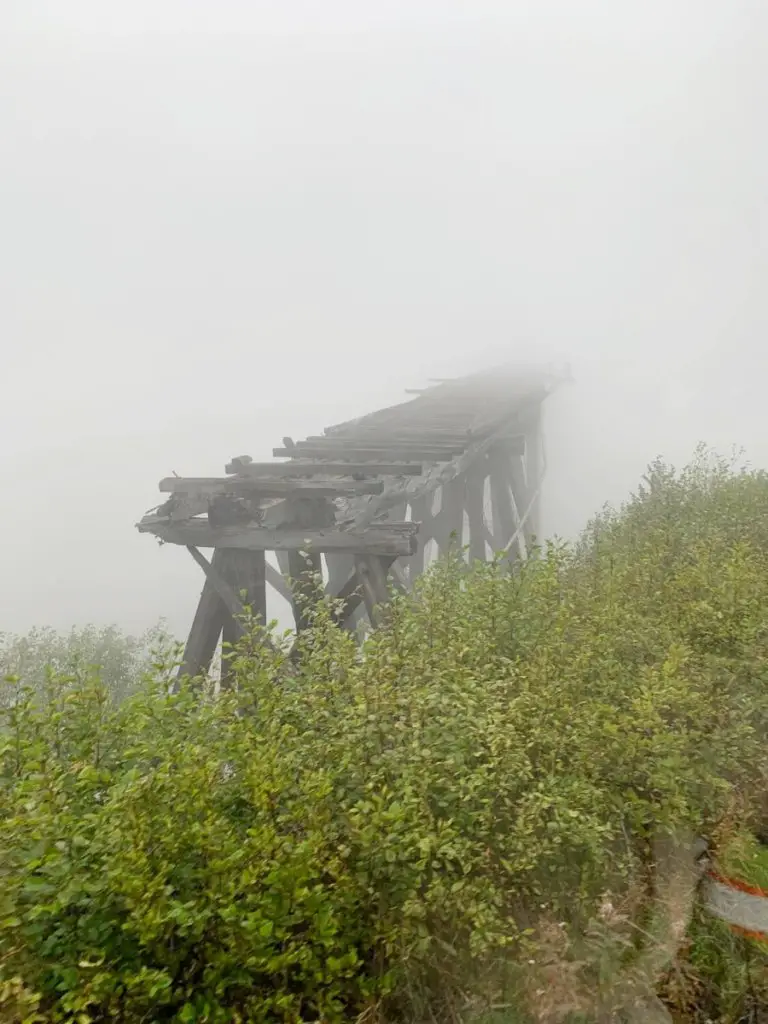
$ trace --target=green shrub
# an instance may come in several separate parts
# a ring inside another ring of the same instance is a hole
[[[161,678],[116,706],[96,674],[52,675],[44,693],[18,685],[5,717],[0,754],[0,994],[6,1020],[308,1021],[453,1019],[471,1013],[499,1020],[491,1005],[527,1000],[543,921],[555,921],[568,938],[591,933],[607,892],[623,897],[648,866],[653,834],[686,825],[706,834],[728,813],[734,802],[757,815],[765,776],[768,573],[768,477],[739,471],[703,455],[680,475],[659,464],[626,508],[599,516],[575,548],[551,545],[513,574],[500,563],[468,569],[456,558],[425,574],[413,595],[395,598],[388,621],[358,649],[321,604],[290,673],[285,651],[270,652],[248,636],[235,655],[236,688],[215,698],[208,687],[169,694]]]
[[[163,662],[175,646],[163,626],[159,625],[139,636],[126,635],[115,626],[74,628],[67,633],[61,633],[49,628],[35,628],[24,634],[0,634],[0,708],[13,699],[13,687],[8,678],[23,679],[26,685],[43,691],[51,671],[67,675],[89,673],[98,665],[100,677],[113,699],[119,701],[139,687],[145,675],[156,670],[158,655]]]

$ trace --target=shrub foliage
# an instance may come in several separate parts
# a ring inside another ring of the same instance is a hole
[[[328,606],[318,605],[296,661],[260,646],[255,632],[234,652],[236,687],[219,695],[200,685],[170,695],[163,672],[119,704],[96,673],[50,674],[44,688],[13,680],[0,734],[0,1018],[21,1021],[347,1021],[365,1015],[407,1020],[447,1018],[535,958],[536,926],[545,915],[575,934],[586,929],[607,892],[622,893],[648,862],[651,835],[684,825],[710,835],[738,800],[741,813],[759,815],[765,779],[768,651],[768,479],[702,453],[680,474],[658,462],[625,508],[600,514],[575,546],[551,544],[512,573],[501,562],[467,568],[457,556],[424,575],[413,595],[396,597],[387,623],[359,646],[333,624]]]

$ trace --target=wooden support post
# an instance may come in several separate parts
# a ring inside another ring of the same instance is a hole
[[[325,593],[334,599],[342,602],[341,607],[334,617],[337,625],[347,628],[353,628],[355,615],[362,603],[362,594],[360,588],[360,582],[353,559],[352,557],[350,574],[342,586],[337,586],[330,590],[330,580]]]
[[[485,456],[481,456],[479,462],[470,467],[466,475],[465,501],[464,506],[467,513],[469,524],[469,553],[471,561],[479,560],[486,561],[486,541],[488,533],[485,521],[484,504],[484,497],[485,479],[487,475],[487,467]]]
[[[335,617],[337,624],[349,628],[355,614],[364,603],[363,583],[357,564],[354,564],[352,573],[341,588],[331,592],[327,591],[333,598],[343,602],[342,607]],[[394,566],[394,559],[383,557],[376,560],[384,574],[384,582],[380,589],[382,596],[382,600],[389,598],[386,582],[387,574]],[[374,571],[375,578],[379,580],[379,567],[375,566]],[[366,570],[366,576],[371,575]]]
[[[321,599],[323,593],[322,576],[322,555],[316,551],[292,550],[281,564],[287,563],[287,569],[292,593],[291,600],[297,633],[307,628],[310,619],[309,612],[310,606]],[[302,528],[321,527],[332,527],[335,522],[335,510],[332,504],[324,498],[313,498],[297,497],[287,501],[285,522]]]
[[[273,587],[278,594],[288,602],[292,601],[292,594],[288,583],[285,576],[288,572],[287,565],[285,575],[265,560],[265,565],[266,583]],[[277,552],[278,557],[283,554],[287,556],[287,552]]]
[[[297,633],[307,628],[309,621],[309,608],[312,603],[321,598],[323,590],[322,583],[322,568],[321,555],[316,552],[289,551],[288,556],[288,569],[292,588],[292,605]]]
[[[222,630],[227,611],[210,577],[206,577],[176,680],[176,690],[182,676],[192,677],[206,674],[209,670]],[[210,565],[217,571],[221,568],[222,552],[215,551]]]
[[[421,524],[418,535],[418,544],[416,552],[403,563],[407,566],[409,584],[412,588],[416,577],[424,571],[425,563],[425,547],[431,536],[432,522],[431,512],[433,497],[433,492],[429,492],[413,501],[411,505],[411,521]]]
[[[461,552],[464,542],[463,536],[465,492],[466,476],[463,474],[449,481],[442,486],[441,503],[441,509],[435,520],[435,536],[437,540],[441,556],[445,557],[451,550]]]
[[[540,487],[544,469],[543,448],[542,412],[539,406],[532,414],[527,425],[526,440],[525,473],[529,497],[528,501],[533,503],[526,525],[526,536],[529,546],[534,539],[540,537],[541,521],[541,508]]]
[[[407,578],[403,569],[396,560],[392,564],[389,569],[389,578],[391,579],[393,587],[400,593],[406,593],[408,589],[408,583]]]
[[[371,625],[375,627],[381,624],[383,616],[382,612],[389,600],[389,593],[387,583],[387,571],[389,566],[387,560],[374,556],[358,556],[355,560],[357,573],[360,583],[363,599]]]
[[[489,458],[492,510],[492,526],[494,554],[498,554],[507,547],[517,527],[519,521],[510,489],[510,475],[509,458],[505,452],[493,452]],[[510,552],[510,557],[514,559],[514,555]]]
[[[408,559],[396,559],[388,561],[388,572],[394,586],[399,590],[408,590]],[[408,513],[408,506],[406,502],[389,509],[383,519],[388,522],[401,522],[405,521]]]
[[[266,625],[265,555],[263,551],[229,549],[221,568],[222,576],[238,596],[243,595],[243,603],[249,607],[254,617],[258,619],[262,625]],[[223,624],[222,637],[223,646],[221,684],[223,688],[231,684],[231,670],[228,662],[231,649],[242,636],[243,626],[237,617],[228,613]],[[229,649],[223,645],[231,645]]]

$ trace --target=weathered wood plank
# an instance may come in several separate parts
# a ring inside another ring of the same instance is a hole
[[[351,463],[343,462],[337,463],[320,461],[306,462],[291,461],[283,463],[253,463],[249,465],[234,467],[231,462],[226,468],[226,472],[238,473],[242,477],[252,476],[270,477],[343,476],[417,476],[422,474],[422,465],[414,463],[406,462],[381,463],[377,462]]]
[[[384,488],[384,482],[375,480],[329,479],[307,479],[239,477],[168,477],[160,481],[159,490],[164,493],[210,496],[221,494],[231,494],[268,497],[280,497],[293,495],[327,497],[381,494]]]
[[[495,432],[474,443],[460,456],[448,463],[436,467],[422,478],[407,483],[389,486],[380,496],[373,497],[362,506],[355,516],[353,522],[356,529],[364,528],[383,512],[403,501],[412,502],[467,471],[474,461],[484,455],[499,438],[509,434],[510,423],[517,420],[517,413],[511,413],[507,420],[499,424]]]
[[[375,447],[361,447],[353,442],[343,445],[335,444],[328,446],[322,443],[292,448],[273,448],[273,456],[283,458],[310,458],[317,459],[334,458],[341,461],[384,461],[393,462],[413,460],[424,461],[446,461],[464,450],[463,446],[459,448],[449,446],[443,447],[430,447],[426,441],[419,444],[405,446]]]
[[[398,434],[377,431],[372,433],[358,432],[331,437],[320,435],[312,435],[296,443],[294,454],[306,448],[320,447],[329,451],[334,451],[352,446],[382,450],[393,447],[401,448],[411,451],[421,448],[444,450],[458,449],[457,454],[465,448],[467,437],[462,435],[425,437],[423,432],[407,432],[398,438]]]
[[[312,436],[306,440],[320,440],[347,443],[351,440],[363,443],[389,444],[412,443],[465,446],[471,436],[467,430],[460,431],[437,427],[426,426],[417,428],[400,425],[391,427],[374,426],[369,425],[334,435]]]
[[[311,529],[295,527],[268,529],[250,524],[214,529],[203,519],[177,524],[154,523],[148,526],[138,525],[140,532],[150,532],[165,542],[198,547],[233,548],[261,551],[269,550],[282,551],[298,550],[327,551],[344,551],[378,555],[409,556],[416,549],[418,526],[412,523],[394,524],[371,524],[364,530]]]

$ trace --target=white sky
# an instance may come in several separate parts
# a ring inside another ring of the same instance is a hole
[[[766,239],[768,196],[768,7],[763,0],[558,0],[386,0],[132,0],[1,0],[0,5],[0,458],[4,498],[0,512],[0,630],[98,621],[138,629],[165,615],[180,634],[188,626],[201,580],[187,554],[136,535],[132,523],[158,500],[155,483],[163,475],[219,473],[232,454],[267,455],[286,433],[296,437],[395,399],[428,376],[475,368],[521,354],[556,353],[571,360],[577,382],[552,401],[548,416],[550,467],[546,512],[549,529],[569,533],[606,499],[621,499],[654,454],[685,460],[697,440],[744,445],[755,462],[768,465]]]

